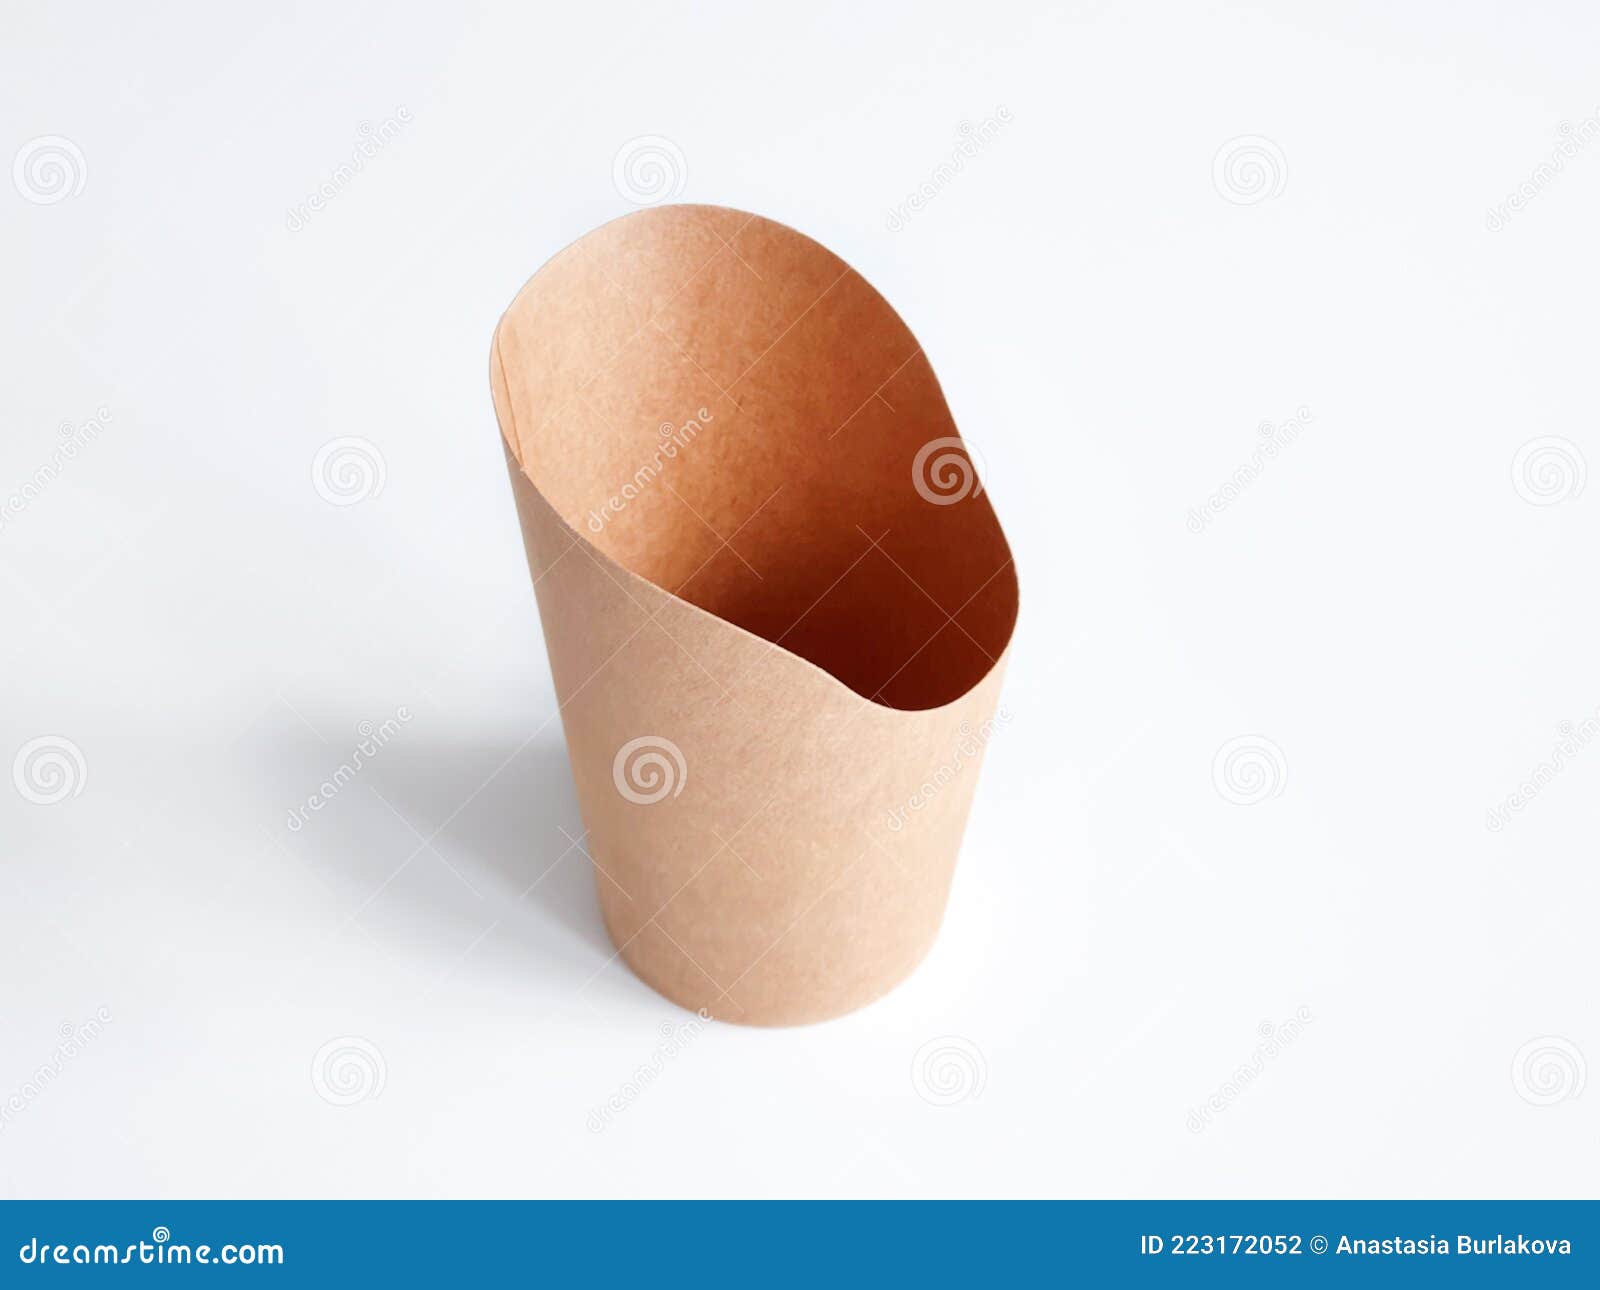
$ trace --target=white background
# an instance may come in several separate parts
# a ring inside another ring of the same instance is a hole
[[[0,45],[0,148],[6,163],[43,135],[71,141],[65,192],[0,175],[4,442],[0,455],[0,1195],[577,1195],[1593,1196],[1600,1047],[1595,926],[1600,740],[1578,749],[1499,832],[1486,819],[1600,703],[1600,478],[1595,375],[1600,138],[1532,178],[1600,109],[1591,5],[1182,5],[438,6],[64,6],[7,2]],[[487,345],[500,309],[546,256],[631,205],[612,179],[620,148],[659,135],[682,152],[680,199],[734,205],[789,222],[848,258],[902,311],[939,373],[1017,555],[1023,605],[1004,702],[1013,720],[991,741],[944,932],[929,961],[889,998],[844,1021],[785,1032],[714,1026],[659,1055],[689,1019],[614,963],[598,917],[557,721],[548,670],[487,390]],[[331,505],[312,483],[318,449],[344,435],[378,445],[384,488],[356,505]],[[288,814],[402,705],[413,718],[327,809],[294,834]],[[1240,735],[1272,741],[1265,800],[1241,806],[1213,782],[1217,751]],[[1012,120],[898,232],[887,217],[1002,106]],[[23,746],[48,735],[79,750],[64,801],[7,772]],[[1310,422],[1197,533],[1185,521],[1299,408]],[[411,119],[298,229],[289,216],[399,108]],[[1263,190],[1213,172],[1218,152],[1243,135],[1268,140]],[[338,1105],[315,1058],[331,1040],[361,1041],[353,1105]],[[657,1077],[597,1134],[589,1115],[652,1062]],[[1524,443],[1560,436],[1544,476],[1513,472]],[[1487,213],[1526,182],[1534,196],[1496,230]],[[1262,1058],[1263,1035],[1301,1010],[1312,1019]],[[37,474],[76,436],[84,446],[40,487]],[[954,1064],[918,1070],[931,1040]],[[61,1044],[104,1008],[98,1035]]]

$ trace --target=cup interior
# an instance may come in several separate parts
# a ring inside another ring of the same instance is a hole
[[[1009,642],[1018,606],[1014,568],[975,455],[960,437],[928,358],[899,316],[860,275],[814,240],[773,221],[725,207],[667,206],[627,215],[584,236],[543,266],[518,295],[497,328],[493,360],[506,442],[529,479],[577,534],[626,570],[809,661],[872,702],[896,709],[928,709],[957,700],[991,671]]]

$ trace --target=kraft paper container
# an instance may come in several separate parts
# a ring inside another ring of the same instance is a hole
[[[996,704],[1018,604],[1010,551],[925,354],[888,302],[833,253],[788,227],[735,209],[674,205],[635,213],[592,231],[545,264],[516,297],[495,330],[490,376],[606,926],[621,956],[642,979],[680,1005],[731,1021],[777,1025],[818,1021],[858,1008],[901,982],[929,950],[940,923],[985,744],[1005,718]]]

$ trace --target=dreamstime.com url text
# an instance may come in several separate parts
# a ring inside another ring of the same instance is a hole
[[[279,1244],[226,1244],[216,1247],[206,1244],[193,1245],[172,1242],[169,1229],[158,1225],[147,1238],[127,1245],[104,1242],[92,1245],[80,1242],[71,1244],[35,1237],[19,1248],[18,1257],[22,1264],[95,1265],[284,1265],[285,1249]]]

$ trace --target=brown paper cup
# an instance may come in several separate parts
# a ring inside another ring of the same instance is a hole
[[[820,245],[788,227],[729,208],[672,205],[631,214],[587,234],[542,267],[507,309],[494,335],[491,381],[606,926],[620,955],[642,979],[680,1005],[731,1021],[784,1025],[830,1018],[864,1005],[902,980],[929,950],[940,924],[984,746],[998,725],[997,698],[1018,604],[1010,551],[927,358],[899,316],[861,276]]]

